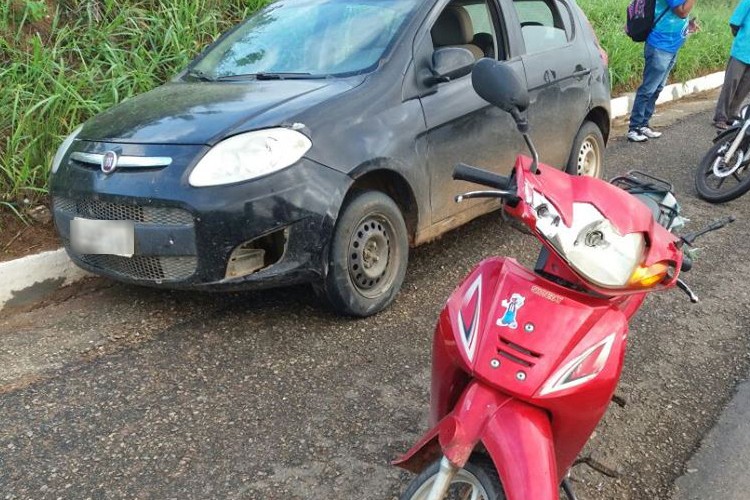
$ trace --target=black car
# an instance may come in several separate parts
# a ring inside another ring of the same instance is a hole
[[[498,206],[483,200],[454,204],[454,195],[471,187],[451,180],[452,167],[460,160],[505,174],[525,147],[510,116],[480,99],[471,87],[470,69],[482,56],[503,60],[527,83],[532,101],[528,116],[543,161],[580,174],[601,175],[603,150],[609,133],[609,83],[606,59],[582,11],[570,0],[282,0],[267,6],[210,45],[189,67],[167,84],[129,100],[89,120],[65,140],[54,160],[50,185],[56,226],[72,260],[84,269],[130,283],[173,288],[237,290],[309,282],[341,313],[366,317],[390,305],[404,280],[409,248],[428,241]]]

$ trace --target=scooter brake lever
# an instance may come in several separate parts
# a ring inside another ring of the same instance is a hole
[[[483,190],[481,191],[473,191],[461,194],[455,197],[455,203],[461,203],[464,199],[481,198],[501,198],[509,201],[513,198],[517,198],[516,194],[509,191],[495,190]]]
[[[687,294],[690,299],[691,303],[695,303],[700,302],[698,298],[686,283],[680,279],[677,279],[676,284],[678,288]]]

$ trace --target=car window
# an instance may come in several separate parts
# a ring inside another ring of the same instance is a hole
[[[570,39],[569,34],[566,30],[566,25],[555,4],[555,0],[514,0],[514,5],[519,19],[527,53],[539,52],[567,44]],[[566,15],[569,15],[566,8]]]
[[[572,27],[573,25],[573,15],[568,5],[560,0],[556,0],[555,3],[560,14],[567,36],[568,41],[573,40],[575,33]]]
[[[444,9],[431,29],[431,33],[434,47],[453,46],[465,48],[471,51],[476,58],[487,57],[504,59],[505,47],[504,37],[499,35],[496,28],[497,24],[497,18],[487,1],[462,2],[451,2]]]
[[[376,66],[397,35],[400,29],[418,4],[420,0],[315,0],[289,1],[283,0],[271,4],[252,16],[236,30],[210,50],[193,68],[210,78],[217,78],[264,73],[284,73],[307,74],[314,76],[348,74],[366,71]]]

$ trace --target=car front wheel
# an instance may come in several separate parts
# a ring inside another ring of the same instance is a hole
[[[372,315],[386,308],[394,299],[400,288],[404,278],[408,260],[408,235],[402,214],[395,202],[385,194],[375,191],[362,191],[351,197],[342,210],[337,223],[330,249],[329,266],[324,286],[325,296],[335,311],[343,314],[363,317]]]
[[[604,141],[602,133],[598,126],[593,122],[585,121],[579,130],[574,140],[570,158],[567,165],[566,172],[572,175],[582,175],[601,178],[603,174],[604,145]]]

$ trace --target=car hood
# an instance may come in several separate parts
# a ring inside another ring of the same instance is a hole
[[[345,79],[226,82],[172,82],[125,101],[87,121],[79,136],[82,140],[125,143],[211,145],[226,137],[245,130],[281,125],[292,120],[296,114],[354,87],[363,81],[362,77]]]

